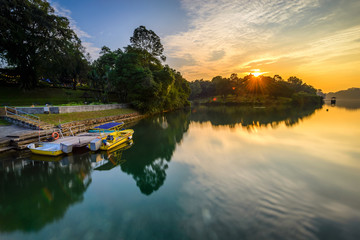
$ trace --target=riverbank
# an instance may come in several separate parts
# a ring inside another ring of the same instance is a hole
[[[67,136],[71,134],[76,134],[87,131],[97,125],[113,121],[121,121],[126,123],[126,127],[129,128],[133,126],[136,122],[146,116],[138,113],[133,110],[128,113],[124,113],[123,109],[116,109],[123,111],[123,114],[107,116],[103,116],[117,111],[109,110],[99,111],[100,113],[96,114],[89,112],[81,113],[57,114],[41,115],[42,121],[45,116],[47,117],[47,121],[55,123],[59,116],[62,117],[66,116],[76,120],[66,122],[61,124],[56,128],[48,130],[31,130],[21,129],[24,131],[14,131],[14,126],[2,126],[1,129],[4,134],[0,138],[0,152],[3,152],[11,150],[19,150],[26,149],[27,144],[46,140],[55,131],[62,131],[63,136]],[[97,115],[97,119],[93,117]]]

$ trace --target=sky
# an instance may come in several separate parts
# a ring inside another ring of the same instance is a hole
[[[167,58],[165,63],[179,71],[189,82],[198,79],[210,80],[216,76],[228,77],[233,73],[237,73],[240,78],[251,73],[273,76],[277,74],[286,79],[291,76],[296,76],[311,85],[326,92],[342,90],[352,87],[360,87],[360,0],[198,0],[134,0],[130,1],[118,0],[50,0],[57,14],[69,17],[72,26],[93,58],[96,59],[102,46],[108,46],[113,50],[127,46],[135,28],[141,25],[154,31],[161,39]]]

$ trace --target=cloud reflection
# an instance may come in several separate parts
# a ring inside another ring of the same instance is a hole
[[[185,232],[195,239],[202,236],[233,239],[239,236],[263,239],[316,239],[330,231],[335,235],[342,236],[343,232],[357,232],[349,222],[360,222],[360,205],[357,200],[360,196],[357,184],[360,179],[358,172],[360,168],[360,147],[356,140],[360,134],[357,120],[360,116],[360,112],[351,112],[336,108],[327,113],[324,109],[292,128],[287,128],[283,122],[277,129],[259,128],[257,133],[250,133],[240,127],[235,127],[235,131],[227,126],[219,126],[215,130],[210,122],[190,122],[189,132],[175,152],[172,161],[188,165],[192,175],[185,180],[181,189],[182,196],[178,201],[184,212],[182,221],[187,222]],[[331,126],[339,119],[339,115],[345,125],[339,130]],[[352,129],[352,133],[343,130],[346,129]]]

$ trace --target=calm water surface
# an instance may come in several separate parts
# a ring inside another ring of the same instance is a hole
[[[360,239],[360,108],[334,107],[324,105],[323,109],[219,107],[206,108],[196,107],[190,111],[172,113],[143,120],[135,126],[134,144],[110,153],[103,152],[95,154],[87,152],[79,153],[55,159],[36,157],[27,152],[0,155],[0,239],[355,239]]]

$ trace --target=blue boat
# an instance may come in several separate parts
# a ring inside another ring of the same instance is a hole
[[[124,122],[111,122],[109,123],[103,124],[95,127],[89,130],[89,132],[102,132],[106,133],[110,132],[110,133],[112,132],[121,130],[124,124]]]

